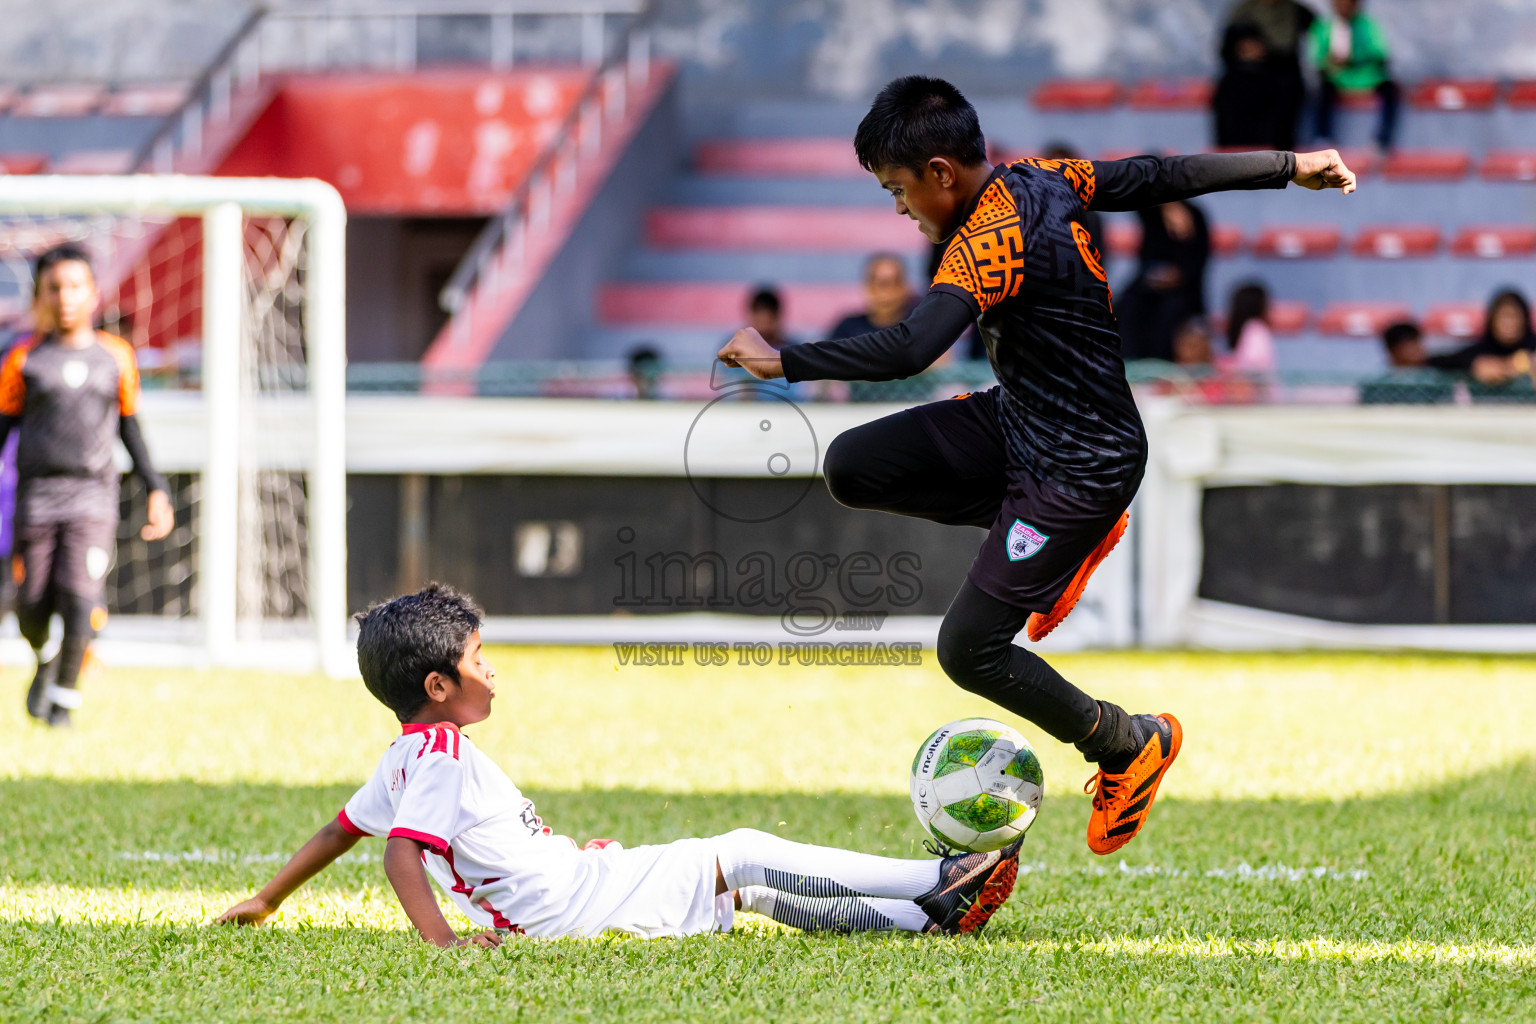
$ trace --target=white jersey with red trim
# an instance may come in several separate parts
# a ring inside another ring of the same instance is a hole
[[[718,920],[714,897],[715,856],[706,839],[624,850],[617,843],[600,850],[579,850],[571,838],[554,834],[504,771],[451,723],[407,724],[383,756],[372,777],[351,797],[337,819],[351,834],[411,838],[424,844],[423,863],[457,906],[475,923],[547,936],[595,935],[611,929],[652,937],[716,930],[729,922]]]

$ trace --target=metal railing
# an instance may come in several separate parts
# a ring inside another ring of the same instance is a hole
[[[235,96],[271,74],[362,69],[408,72],[431,63],[483,66],[506,71],[520,61],[570,57],[592,67],[604,67],[614,19],[637,20],[646,14],[647,0],[457,0],[449,5],[424,7],[382,4],[376,7],[319,11],[255,8],[195,80],[180,108],[170,114],[135,155],[133,171],[166,173],[202,159],[209,135],[230,122]],[[458,38],[467,45],[441,47],[435,54],[422,44],[445,35],[443,27],[457,22],[465,30]],[[630,25],[618,31],[627,39]]]
[[[650,84],[651,66],[649,26],[650,10],[647,4],[604,57],[591,81],[537,158],[502,213],[492,219],[482,231],[439,294],[440,306],[453,317],[448,330],[465,333],[473,330],[469,297],[480,287],[494,292],[523,269],[524,259],[536,234],[549,230],[554,209],[584,183],[585,164],[602,150],[605,133],[624,120],[632,92]]]

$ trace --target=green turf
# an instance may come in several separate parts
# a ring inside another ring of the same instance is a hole
[[[497,951],[431,949],[414,941],[381,873],[379,843],[367,842],[286,904],[272,927],[253,931],[208,927],[208,919],[253,889],[351,793],[393,733],[390,717],[355,684],[229,673],[113,671],[93,683],[79,729],[52,734],[21,719],[19,669],[0,681],[15,696],[0,706],[0,1018],[30,1020],[975,1020],[1003,1015],[1028,1021],[1536,1020],[1536,661],[1522,658],[1171,655],[1063,656],[1065,674],[1139,710],[1174,710],[1185,723],[1187,746],[1145,833],[1116,857],[1094,858],[1083,845],[1085,767],[1077,756],[1023,725],[1040,750],[1048,796],[1025,845],[1026,874],[983,940],[803,936],[748,916],[737,934],[680,940],[512,941]],[[797,839],[896,855],[924,855],[904,788],[912,751],[938,725],[988,708],[949,686],[936,669],[615,668],[611,650],[495,651],[500,674],[496,716],[470,733],[514,775],[557,831],[641,843],[753,825]]]

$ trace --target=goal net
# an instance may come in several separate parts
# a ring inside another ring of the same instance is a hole
[[[319,669],[339,676],[356,670],[347,641],[344,426],[344,212],[336,192],[320,182],[168,176],[0,178],[0,322],[8,345],[31,332],[32,259],[47,248],[70,241],[91,253],[102,297],[101,326],[134,344],[144,386],[140,415],[152,457],[170,482],[177,526],[163,542],[141,540],[147,497],[136,477],[124,475],[116,561],[108,577],[108,622],[101,645],[133,661]]]

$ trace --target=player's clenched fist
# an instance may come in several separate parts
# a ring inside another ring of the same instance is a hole
[[[717,357],[728,366],[743,368],[759,379],[768,380],[783,377],[784,373],[778,351],[763,338],[756,329],[748,327],[737,330],[728,343],[719,350]]]
[[[1314,190],[1337,187],[1346,195],[1356,190],[1356,176],[1344,163],[1337,150],[1330,149],[1308,153],[1296,153],[1296,173],[1292,180],[1302,187]]]

